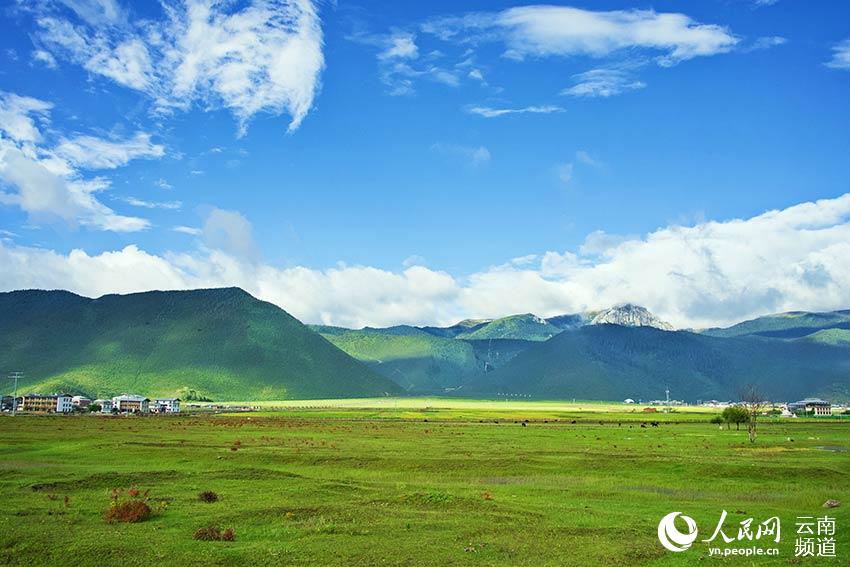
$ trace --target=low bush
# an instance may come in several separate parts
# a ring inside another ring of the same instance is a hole
[[[193,539],[203,541],[235,541],[235,533],[233,529],[229,528],[222,531],[218,526],[210,526],[208,527],[200,528],[196,530],[193,536]]]
[[[127,523],[134,523],[147,520],[151,515],[151,509],[146,502],[134,499],[116,503],[113,503],[104,515],[105,521],[108,523],[122,522]]]
[[[111,504],[104,514],[104,518],[107,523],[123,522],[124,523],[135,523],[144,521],[150,518],[152,511],[147,502],[149,490],[142,493],[137,487],[131,487],[127,492],[127,499],[121,499],[122,489],[113,489],[111,496]]]
[[[198,494],[199,499],[203,502],[212,503],[218,501],[218,496],[216,492],[210,491],[203,491]]]

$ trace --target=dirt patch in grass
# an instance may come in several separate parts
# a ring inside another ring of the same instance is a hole
[[[186,477],[187,473],[171,470],[164,471],[154,471],[135,473],[98,473],[81,479],[40,483],[29,485],[32,490],[38,492],[59,492],[85,489],[104,488],[111,488],[115,486],[130,486],[144,484],[148,485],[159,482],[180,479]]]

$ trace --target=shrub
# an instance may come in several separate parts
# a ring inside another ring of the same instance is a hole
[[[196,530],[193,536],[193,539],[203,541],[235,541],[235,532],[231,527],[222,531],[218,526],[210,526],[208,527],[200,528]]]
[[[144,521],[151,517],[152,511],[147,502],[149,490],[142,493],[137,487],[131,487],[127,492],[128,498],[124,500],[121,499],[122,490],[113,488],[111,494],[111,503],[104,515],[104,519],[108,523],[120,522],[133,523]]]
[[[114,502],[106,512],[104,516],[106,523],[122,522],[127,523],[134,523],[147,520],[151,515],[151,509],[145,501],[133,499],[120,502]]]
[[[218,499],[218,494],[212,491],[203,491],[198,494],[199,499],[203,502],[210,503],[216,502]]]
[[[493,500],[493,496],[491,492],[489,491],[485,491],[481,493],[481,497],[485,500]]]

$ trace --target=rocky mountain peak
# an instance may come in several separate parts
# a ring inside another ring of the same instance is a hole
[[[657,317],[644,307],[628,303],[619,305],[594,313],[589,324],[611,324],[634,327],[643,326],[647,326],[665,330],[673,330],[673,326]]]

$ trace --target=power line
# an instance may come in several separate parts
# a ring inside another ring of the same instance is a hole
[[[10,379],[14,380],[14,387],[12,401],[12,415],[15,416],[17,407],[17,387],[19,379],[23,379],[24,373],[20,371],[13,371],[8,374]]]

